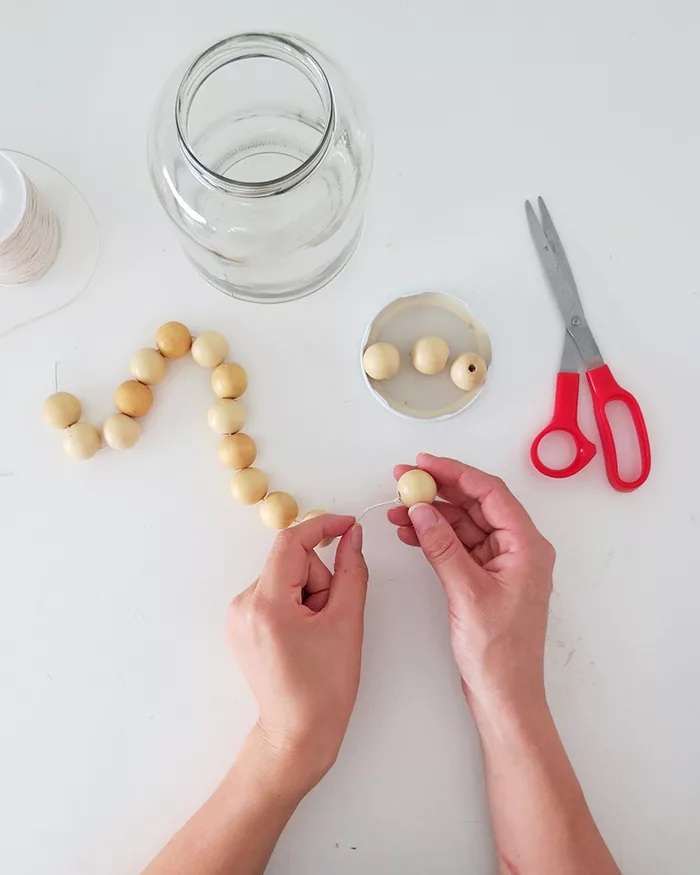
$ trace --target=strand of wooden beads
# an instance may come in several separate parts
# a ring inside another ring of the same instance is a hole
[[[131,379],[119,384],[113,399],[118,412],[108,417],[103,426],[105,445],[121,451],[133,447],[141,435],[141,426],[137,420],[149,413],[153,403],[152,386],[164,379],[167,369],[167,359],[183,358],[190,351],[195,362],[203,368],[212,370],[211,385],[218,400],[207,410],[207,421],[212,430],[221,437],[217,456],[224,467],[235,470],[230,482],[231,493],[236,501],[245,505],[260,504],[260,518],[270,528],[279,530],[326,513],[319,509],[308,511],[300,521],[298,503],[289,493],[269,490],[268,478],[263,472],[252,466],[257,456],[256,444],[250,436],[242,432],[246,417],[245,408],[239,399],[246,391],[248,382],[246,371],[241,365],[226,361],[229,350],[227,339],[217,331],[206,331],[194,338],[186,326],[178,322],[168,322],[159,327],[155,338],[156,348],[145,348],[137,351],[130,360]],[[103,443],[99,430],[89,423],[80,422],[81,406],[77,397],[65,392],[57,392],[44,402],[43,415],[50,426],[65,429],[64,448],[73,458],[84,460],[93,457]],[[325,547],[333,540],[324,538],[317,546]]]
[[[115,391],[114,402],[118,412],[108,417],[103,424],[103,435],[106,445],[113,449],[124,450],[132,448],[141,437],[141,426],[138,420],[149,412],[153,404],[153,391],[151,387],[161,382],[166,375],[168,359],[182,358],[190,351],[192,339],[188,328],[179,322],[167,322],[159,328],[155,337],[156,348],[143,348],[134,353],[130,360],[130,371],[132,378],[120,384]]]
[[[241,431],[245,423],[245,408],[239,399],[247,389],[247,375],[242,365],[225,361],[228,351],[228,345],[225,338],[217,332],[207,331],[198,337],[193,344],[192,353],[194,360],[204,368],[212,368],[211,387],[218,399],[207,411],[207,420],[210,427],[221,439],[218,449],[218,458],[225,467],[236,470],[230,481],[231,494],[237,502],[246,505],[260,504],[260,517],[269,528],[279,530],[289,527],[297,521],[299,510],[297,501],[288,493],[280,491],[269,492],[269,482],[265,473],[252,465],[258,455],[254,439]]]
[[[151,387],[163,380],[167,369],[167,359],[184,357],[190,349],[192,342],[189,329],[180,322],[169,322],[161,326],[156,333],[156,348],[139,349],[130,359],[131,379],[120,384],[115,392],[114,401],[118,412],[108,417],[103,424],[102,433],[93,425],[79,421],[82,412],[79,400],[72,394],[65,392],[56,392],[44,402],[43,415],[46,422],[53,427],[65,429],[63,444],[65,450],[73,459],[84,460],[92,458],[101,447],[103,438],[106,445],[113,449],[124,450],[133,447],[141,435],[141,427],[137,420],[147,414],[153,403],[153,393]]]
[[[241,365],[225,361],[228,351],[228,345],[225,338],[217,332],[207,331],[198,337],[191,348],[194,360],[203,367],[212,368],[211,387],[218,399],[207,411],[207,420],[213,431],[222,437],[218,449],[218,457],[223,466],[236,471],[231,478],[230,487],[233,498],[239,503],[245,505],[260,504],[260,516],[264,524],[274,530],[284,529],[298,522],[302,522],[325,513],[321,509],[310,510],[298,521],[299,510],[297,501],[288,493],[281,491],[269,491],[268,476],[258,468],[252,467],[257,457],[257,448],[253,438],[241,431],[245,423],[245,409],[239,399],[247,389],[247,374]],[[319,543],[318,547],[326,547],[333,539],[326,538]]]
[[[76,459],[82,460],[91,458],[101,447],[101,436],[97,428],[89,423],[79,421],[82,414],[81,402],[75,396],[67,392],[56,392],[45,400],[42,410],[42,414],[45,421],[49,426],[64,430],[63,447],[67,454]]]

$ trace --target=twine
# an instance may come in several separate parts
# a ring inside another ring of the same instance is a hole
[[[15,285],[38,279],[51,267],[58,252],[60,240],[60,228],[57,218],[47,205],[31,181],[22,172],[27,190],[27,202],[25,212],[17,228],[8,239],[0,243],[0,284]]]
[[[386,506],[404,506],[398,497],[391,500],[378,503],[365,508],[360,514],[356,516],[356,524],[360,522],[363,517],[371,511]],[[298,524],[303,521],[297,518],[293,523]]]
[[[395,499],[378,503],[371,506],[362,511],[356,518],[356,523],[359,523],[364,516],[371,511],[378,508],[386,506],[403,506],[401,501],[397,498]]]

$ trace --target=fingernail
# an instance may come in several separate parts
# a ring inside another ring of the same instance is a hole
[[[361,525],[355,524],[353,527],[350,537],[351,545],[355,550],[359,552],[362,550],[363,542],[363,530]]]
[[[426,503],[418,503],[408,509],[408,513],[414,528],[419,535],[424,534],[438,524],[439,520],[437,513],[432,506]]]

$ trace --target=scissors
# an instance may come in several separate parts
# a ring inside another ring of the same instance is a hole
[[[529,201],[525,205],[531,234],[565,325],[564,344],[557,381],[553,416],[550,422],[533,441],[530,454],[533,465],[541,473],[552,478],[565,478],[580,472],[596,455],[596,446],[581,432],[577,420],[579,388],[579,369],[582,361],[591,393],[596,423],[600,435],[608,480],[615,489],[622,492],[631,491],[642,485],[650,475],[651,455],[647,430],[640,406],[633,395],[619,386],[603,359],[585,316],[574,278],[562,244],[542,197],[538,201],[542,218],[541,223]],[[630,413],[638,441],[641,461],[641,471],[635,480],[625,480],[620,475],[614,435],[605,408],[611,402],[619,402],[625,405]],[[576,448],[574,460],[566,467],[556,470],[544,464],[539,455],[540,442],[552,432],[564,432],[572,438]]]

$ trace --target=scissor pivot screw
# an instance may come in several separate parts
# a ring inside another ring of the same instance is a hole
[[[577,316],[576,316],[572,318],[571,323],[573,327],[578,327],[581,323],[581,319]]]

